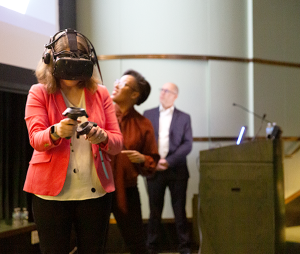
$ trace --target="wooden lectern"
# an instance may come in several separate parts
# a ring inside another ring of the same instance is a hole
[[[261,254],[284,253],[285,237],[285,230],[284,215],[285,211],[284,200],[283,172],[282,151],[282,143],[280,139],[266,140],[259,140],[247,143],[219,148],[210,150],[200,151],[200,183],[199,187],[200,203],[200,211],[199,216],[202,235],[202,241],[200,244],[201,254]]]

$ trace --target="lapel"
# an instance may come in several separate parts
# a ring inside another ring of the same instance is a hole
[[[153,119],[154,119],[153,123],[153,127],[155,132],[156,140],[158,140],[159,126],[159,117],[160,113],[159,111],[159,107],[154,111],[154,115]]]
[[[174,110],[170,126],[169,135],[171,138],[173,134],[173,132],[174,130],[176,125],[178,114],[178,112],[176,108],[174,106]]]
[[[96,111],[91,109],[93,109],[93,105],[95,100],[94,100],[92,92],[85,88],[84,87],[85,97],[86,106],[86,110],[88,117],[89,121],[93,121],[94,119],[94,117],[93,112]]]
[[[62,120],[63,116],[62,114],[66,109],[67,108],[62,94],[60,89],[59,88],[55,94],[55,100],[53,100],[57,103],[55,103],[58,110],[60,114]]]

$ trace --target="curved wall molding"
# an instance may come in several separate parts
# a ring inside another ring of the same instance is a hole
[[[230,57],[220,56],[198,55],[194,55],[172,54],[149,54],[133,55],[127,54],[129,55],[100,55],[98,56],[98,60],[111,60],[120,59],[118,60],[127,59],[164,59],[187,60],[198,60],[207,61],[211,60],[222,61],[237,62],[241,62],[250,63],[250,62],[269,65],[273,65],[291,67],[300,68],[300,63],[287,62],[270,60],[257,58],[251,58],[253,59],[246,58]]]
[[[196,142],[210,142],[208,141],[215,142],[232,141],[236,141],[237,139],[237,137],[193,137],[193,141]],[[296,137],[289,136],[285,137],[281,137],[281,139],[284,141],[288,141],[292,142],[296,141],[300,141],[300,137]],[[256,140],[262,140],[267,138],[262,136],[260,137],[255,137]],[[252,141],[253,139],[253,137],[247,137],[243,140]]]

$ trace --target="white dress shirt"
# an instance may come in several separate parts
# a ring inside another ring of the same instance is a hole
[[[159,128],[158,147],[159,153],[162,159],[166,157],[169,151],[169,132],[172,119],[174,110],[174,106],[171,107],[165,110],[161,104],[159,108],[160,113],[159,118]]]

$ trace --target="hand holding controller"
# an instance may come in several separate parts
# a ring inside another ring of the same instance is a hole
[[[86,109],[81,108],[71,107],[67,108],[62,114],[65,116],[66,116],[71,119],[77,121],[78,116],[79,117],[86,116],[88,119],[88,116],[85,110]],[[70,139],[72,137],[66,137],[66,139]],[[78,134],[77,137],[78,139]]]

